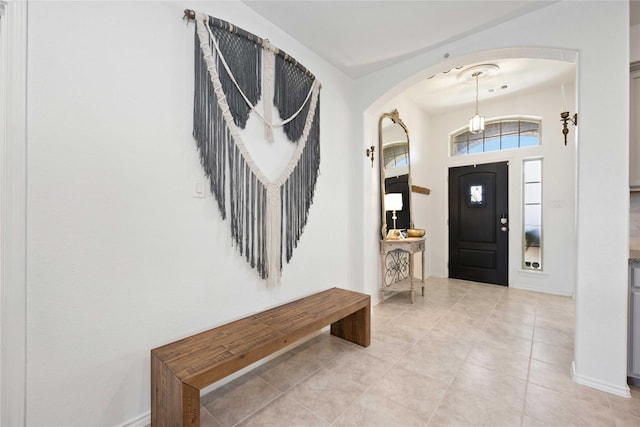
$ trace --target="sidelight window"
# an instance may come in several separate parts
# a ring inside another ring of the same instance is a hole
[[[523,160],[523,269],[542,270],[542,159],[527,159]]]

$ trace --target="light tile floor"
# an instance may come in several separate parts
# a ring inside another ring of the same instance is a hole
[[[640,426],[640,390],[633,387],[631,400],[578,385],[572,381],[570,371],[573,357],[574,301],[569,298],[515,290],[504,287],[456,280],[431,278],[427,281],[425,297],[416,295],[416,302],[412,306],[408,294],[399,294],[372,309],[371,346],[366,349],[331,336],[326,333],[317,337],[202,397],[201,422],[202,427],[253,426],[583,426]]]

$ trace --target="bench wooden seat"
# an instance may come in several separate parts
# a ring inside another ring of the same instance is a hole
[[[370,345],[370,295],[336,288],[328,290],[270,309],[151,350],[151,426],[200,426],[200,390],[205,387],[273,353],[326,326],[331,325],[331,334],[366,347]]]

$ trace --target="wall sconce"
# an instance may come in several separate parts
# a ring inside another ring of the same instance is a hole
[[[374,165],[374,160],[375,146],[371,145],[369,149],[368,147],[366,150],[366,156],[369,157],[370,155],[371,159],[371,165],[372,169]]]
[[[568,122],[572,123],[575,127],[576,125],[577,127],[578,117],[576,112],[573,116],[574,117],[570,117],[570,113],[568,111],[560,113],[561,119],[562,124],[563,122],[563,127],[562,132],[564,136],[564,144],[566,147],[567,143],[567,136],[569,132],[568,126]]]

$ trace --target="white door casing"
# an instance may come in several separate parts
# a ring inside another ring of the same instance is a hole
[[[0,321],[0,338],[1,342],[0,363],[0,426],[26,426],[26,134],[27,0],[0,0]]]

